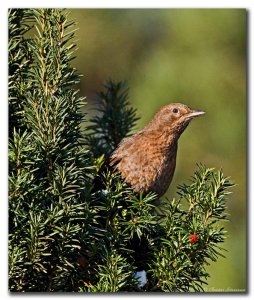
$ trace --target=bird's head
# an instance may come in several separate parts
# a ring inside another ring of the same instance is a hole
[[[156,115],[155,114],[154,120],[159,126],[159,127],[163,128],[169,132],[169,133],[174,134],[174,133],[179,136],[185,129],[193,118],[203,115],[206,112],[198,110],[193,110],[187,106],[183,104],[179,103],[173,103],[165,106],[160,109]]]

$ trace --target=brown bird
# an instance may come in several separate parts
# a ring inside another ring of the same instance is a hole
[[[177,148],[178,139],[186,128],[192,119],[205,113],[204,111],[194,110],[183,104],[179,103],[172,103],[161,108],[150,122],[146,125],[144,129],[138,132],[132,136],[124,139],[112,154],[110,158],[110,165],[121,174],[122,179],[131,186],[134,192],[145,194],[149,192],[155,192],[160,197],[166,192],[172,180],[174,173],[176,164]]]

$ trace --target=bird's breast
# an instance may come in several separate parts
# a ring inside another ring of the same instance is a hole
[[[149,143],[145,143],[136,148],[133,152],[129,153],[129,155],[122,158],[119,162],[117,166],[118,171],[120,171],[121,175],[126,182],[129,183],[135,192],[141,193],[155,192],[159,197],[164,194],[167,190],[170,184],[173,177],[174,172],[176,163],[176,157],[177,145],[172,145],[172,148],[161,147],[157,140],[151,141],[151,139]]]

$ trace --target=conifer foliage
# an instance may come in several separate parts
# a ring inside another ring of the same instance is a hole
[[[79,79],[79,74],[69,65],[75,45],[70,42],[74,36],[74,23],[67,22],[65,14],[57,10],[43,9],[41,10],[9,10],[9,26],[10,100],[11,116],[9,155],[10,166],[9,171],[9,254],[10,290],[48,291],[74,288],[78,283],[78,269],[75,264],[80,254],[81,242],[81,236],[86,236],[88,230],[86,223],[92,224],[86,197],[86,184],[88,183],[86,166],[87,156],[82,144],[80,125],[83,119],[80,109],[84,99],[77,97],[77,91],[71,88]],[[32,26],[37,30],[34,38],[25,39],[25,32]]]
[[[71,65],[75,48],[75,23],[67,20],[67,13],[62,9],[10,9],[9,15],[9,148],[9,291],[69,291],[92,292],[147,291],[202,291],[208,274],[205,269],[206,265],[216,261],[222,250],[219,245],[225,240],[225,232],[221,221],[226,220],[226,198],[232,183],[219,171],[199,165],[190,184],[179,185],[179,198],[160,200],[160,213],[156,212],[158,202],[155,194],[137,195],[116,175],[105,166],[105,161],[120,141],[130,134],[137,120],[136,111],[129,106],[127,86],[122,82],[108,81],[99,95],[101,102],[98,115],[91,119],[84,133],[80,128],[86,117],[80,108],[85,105],[84,98],[79,97],[75,85],[81,77]],[[141,286],[136,272],[145,270],[148,282]],[[97,187],[98,179],[102,185]]]

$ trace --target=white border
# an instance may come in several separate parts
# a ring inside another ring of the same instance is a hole
[[[252,187],[251,171],[253,170],[253,161],[251,158],[251,152],[253,140],[253,122],[250,117],[254,115],[252,102],[251,75],[253,72],[253,60],[251,58],[253,47],[253,38],[251,38],[251,32],[253,36],[253,0],[244,0],[240,1],[232,0],[208,0],[202,1],[178,0],[173,1],[167,0],[125,1],[99,0],[88,1],[86,0],[74,0],[70,1],[66,0],[42,0],[21,0],[17,1],[11,0],[9,1],[1,1],[0,8],[0,16],[1,24],[0,28],[1,48],[0,46],[1,85],[0,94],[1,92],[0,126],[1,130],[0,155],[1,160],[0,165],[0,179],[1,184],[0,193],[1,206],[0,211],[0,219],[2,223],[0,227],[1,241],[0,270],[1,268],[0,287],[0,293],[1,299],[10,297],[13,299],[19,296],[17,294],[10,296],[7,290],[8,289],[7,274],[8,269],[7,262],[7,232],[8,228],[7,183],[8,160],[7,155],[7,141],[8,137],[7,130],[8,123],[7,88],[7,73],[8,75],[7,54],[8,39],[7,32],[7,10],[11,7],[55,7],[78,8],[159,8],[167,7],[168,8],[246,8],[250,11],[248,16],[249,24],[249,47],[248,51],[249,55],[249,64],[248,68],[249,72],[248,102],[249,114],[248,135],[249,141],[249,158],[248,162],[249,174],[249,189],[248,194],[249,224],[248,234],[249,241],[248,245],[249,273],[248,285],[249,291],[248,298],[253,297],[252,276],[253,258],[252,260],[253,244],[252,231],[254,223],[253,212]],[[85,294],[75,295],[66,294],[50,295],[46,294],[48,298],[62,297],[72,299],[77,296],[98,298],[102,296],[105,297],[112,297],[112,295],[100,294],[102,295],[83,295]],[[192,294],[194,295],[181,295],[181,297],[198,297],[214,299],[219,295]],[[236,297],[240,299],[245,299],[247,295],[231,294],[219,296],[220,297],[229,298]],[[40,300],[46,296],[42,294],[26,294],[26,296],[35,297]],[[134,297],[146,296],[156,298],[161,296],[146,294],[135,295]],[[167,296],[171,299],[177,299],[180,295],[165,295],[163,297]],[[133,295],[126,293],[126,295],[117,295],[121,297],[133,297]]]
[[[149,0],[144,1],[132,0],[127,1],[105,0],[95,0],[91,1],[85,0],[74,0],[70,1],[66,0],[59,1],[55,0],[46,0],[42,1],[38,0],[37,1],[31,0],[9,0],[7,4],[8,7],[70,7],[103,8],[101,7],[112,8],[116,7],[123,8],[128,8],[126,7],[137,8],[141,7],[145,8],[149,7],[154,8],[162,7],[179,8],[198,8],[203,7],[208,8],[212,7],[217,8],[221,8],[225,7],[229,8],[240,7],[250,7],[251,3],[251,0],[244,0],[240,1],[234,0],[215,0],[211,1],[209,0],[203,1],[177,0],[179,1],[165,0],[159,0],[155,1]]]

